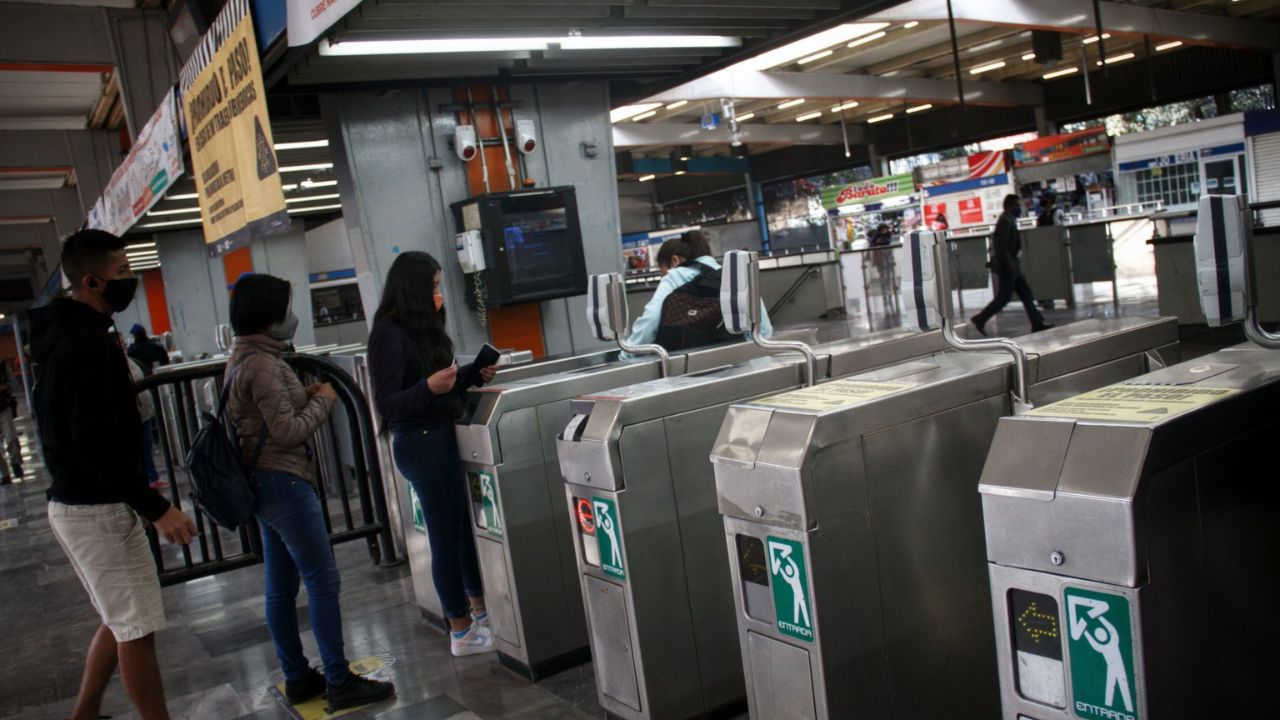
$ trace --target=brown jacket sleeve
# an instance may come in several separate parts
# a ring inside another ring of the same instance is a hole
[[[294,373],[281,360],[262,354],[246,359],[243,377],[248,384],[249,396],[261,415],[271,441],[280,448],[291,448],[303,444],[325,420],[331,411],[333,403],[317,395],[309,399],[301,409],[295,409],[289,395],[302,391],[301,384]]]

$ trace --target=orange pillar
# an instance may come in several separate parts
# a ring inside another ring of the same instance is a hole
[[[254,269],[250,247],[246,246],[222,256],[226,283],[226,290],[228,293],[242,274],[253,272]]]
[[[155,336],[171,330],[171,323],[167,307],[167,299],[162,275],[159,270],[151,270],[140,273],[142,283],[147,301],[151,325],[150,332]]]

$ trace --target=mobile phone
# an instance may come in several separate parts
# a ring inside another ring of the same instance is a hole
[[[474,364],[476,368],[481,369],[493,366],[497,364],[501,355],[499,351],[491,345],[486,343],[475,357]]]

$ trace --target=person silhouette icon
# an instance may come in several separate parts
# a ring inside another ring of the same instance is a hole
[[[1094,628],[1092,632],[1085,632],[1084,637],[1091,647],[1102,656],[1106,665],[1105,702],[1107,706],[1112,706],[1116,691],[1119,690],[1126,711],[1132,712],[1134,708],[1123,657],[1120,647],[1120,639],[1115,626],[1104,617],[1096,618],[1101,626]]]

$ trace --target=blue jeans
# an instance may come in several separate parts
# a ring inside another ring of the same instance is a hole
[[[462,467],[454,427],[434,428],[402,423],[393,429],[392,450],[397,467],[413,487],[423,508],[432,561],[432,579],[447,618],[464,618],[471,612],[468,597],[482,597],[483,589],[470,520],[466,481]]]
[[[153,431],[153,420],[145,420],[142,424],[142,442],[145,470],[149,483],[154,483],[159,480],[159,475],[154,458]]]
[[[340,685],[349,677],[349,667],[344,652],[339,601],[340,578],[329,540],[321,505],[315,488],[303,479],[285,472],[259,471],[255,474],[258,496],[254,513],[260,525],[265,569],[265,616],[286,681],[298,681],[305,677],[310,666],[300,641],[296,602],[301,580],[306,585],[310,622],[321,656],[323,672],[329,684]]]

